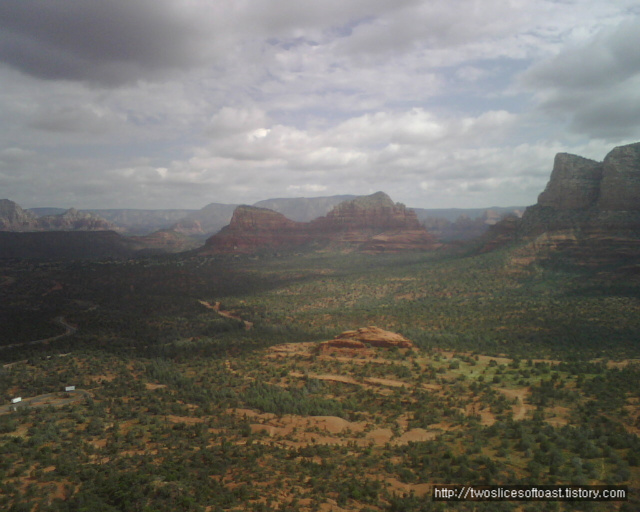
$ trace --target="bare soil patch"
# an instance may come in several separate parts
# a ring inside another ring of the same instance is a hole
[[[569,424],[569,419],[570,409],[566,407],[559,406],[555,406],[555,407],[547,409],[547,417],[546,422],[555,427],[560,427]]]
[[[513,405],[512,412],[513,410],[513,419],[517,421],[525,419],[527,412],[535,409],[535,406],[525,403],[525,401],[530,393],[530,388],[511,389],[499,388],[496,389],[510,399],[517,399],[517,403]]]
[[[183,423],[191,425],[194,424],[203,423],[205,419],[197,417],[181,416],[169,415],[168,420],[172,423]]]
[[[410,442],[419,442],[432,440],[436,439],[439,433],[434,431],[428,431],[424,429],[420,428],[414,428],[404,433],[398,438],[394,440],[392,444],[396,445],[400,445],[407,444]]]
[[[164,384],[149,383],[145,383],[145,388],[148,390],[153,390],[165,388],[168,387]]]
[[[371,441],[377,445],[383,445],[391,441],[394,435],[393,431],[387,427],[382,429],[376,429],[371,431],[366,434],[365,438]]]

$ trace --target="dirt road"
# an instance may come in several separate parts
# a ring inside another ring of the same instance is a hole
[[[65,332],[59,335],[43,339],[36,340],[25,342],[6,345],[1,345],[0,350],[24,346],[41,344],[50,342],[55,341],[69,335],[73,334],[78,330],[73,325],[68,324],[62,316],[59,316],[54,319],[54,322],[60,325],[65,328]]]

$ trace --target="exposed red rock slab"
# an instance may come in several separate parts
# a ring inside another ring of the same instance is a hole
[[[410,340],[399,334],[384,330],[374,326],[370,326],[351,331],[346,331],[339,335],[335,338],[321,345],[325,344],[330,347],[341,347],[343,343],[356,342],[362,344],[363,349],[366,345],[389,348],[393,347],[404,348],[412,348],[413,344]]]

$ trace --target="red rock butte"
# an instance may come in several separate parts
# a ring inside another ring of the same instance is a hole
[[[421,226],[414,211],[399,203],[394,203],[383,191],[368,196],[364,196],[341,203],[326,215],[309,222],[295,222],[272,210],[243,205],[236,209],[229,225],[208,239],[202,253],[251,253],[264,249],[274,250],[310,246],[316,248],[352,249],[368,252],[395,252],[409,250],[431,250],[438,246],[433,236]]]

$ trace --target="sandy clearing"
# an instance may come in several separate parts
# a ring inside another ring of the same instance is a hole
[[[147,390],[151,390],[162,389],[167,387],[168,386],[164,384],[148,383],[149,382],[145,383],[145,387]]]
[[[512,408],[514,420],[519,421],[525,419],[528,411],[536,409],[533,405],[525,403],[526,398],[530,393],[530,387],[525,388],[513,389],[499,388],[495,388],[511,400],[517,399],[517,403]]]
[[[382,429],[376,429],[371,431],[366,434],[365,438],[371,441],[377,445],[383,445],[390,441],[393,438],[394,434],[392,430],[388,428],[384,428]]]
[[[376,386],[403,387],[409,387],[410,384],[397,380],[381,378],[370,377],[362,379],[367,383]]]
[[[377,479],[388,484],[387,489],[391,492],[400,495],[409,494],[413,492],[416,496],[420,497],[429,495],[431,492],[432,484],[423,483],[419,484],[410,484],[404,483],[393,477],[385,477]]]
[[[553,416],[548,417],[545,421],[551,425],[555,427],[561,427],[569,424],[569,420],[570,408],[560,406],[556,406],[548,409],[549,413]]]
[[[203,423],[204,419],[203,418],[182,416],[169,415],[167,418],[172,423],[179,423],[192,424]]]
[[[398,438],[393,441],[392,444],[397,445],[402,445],[407,444],[410,442],[420,442],[432,440],[436,439],[439,433],[435,431],[428,431],[424,429],[420,428],[414,428],[404,433]]]

